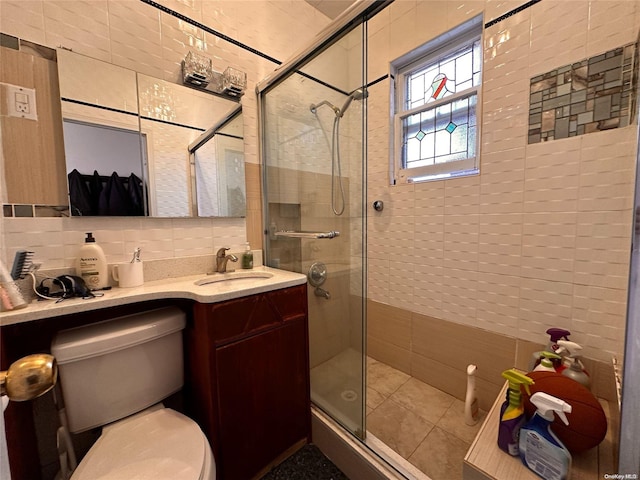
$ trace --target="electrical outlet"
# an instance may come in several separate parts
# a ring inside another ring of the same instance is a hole
[[[36,93],[34,89],[7,84],[3,84],[6,90],[7,106],[7,114],[11,116],[34,120],[37,121],[36,98]]]

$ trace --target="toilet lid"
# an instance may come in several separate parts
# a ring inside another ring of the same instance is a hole
[[[200,480],[207,446],[206,438],[195,422],[181,414],[170,409],[160,409],[119,425],[114,425],[104,431],[102,435],[89,451],[72,476],[72,480],[165,480]]]

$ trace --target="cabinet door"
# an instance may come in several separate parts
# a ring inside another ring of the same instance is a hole
[[[302,318],[287,322],[281,327],[216,349],[216,361],[219,415],[218,421],[220,442],[218,463],[224,480],[246,480],[252,478],[297,442],[308,437],[310,420],[308,381],[308,360],[306,352],[306,320]]]

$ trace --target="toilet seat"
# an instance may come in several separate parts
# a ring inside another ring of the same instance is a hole
[[[89,451],[72,476],[72,480],[120,480],[124,479],[139,480],[202,480],[209,447],[206,438],[196,423],[187,417],[171,409],[163,408],[143,415],[114,424],[104,430],[101,436]]]

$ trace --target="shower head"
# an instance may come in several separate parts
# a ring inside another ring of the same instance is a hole
[[[368,97],[368,91],[363,88],[358,88],[350,94],[340,110],[336,114],[337,116],[342,117],[353,100],[362,100]]]
[[[352,97],[356,100],[361,100],[368,97],[368,92],[369,91],[364,88],[359,88],[355,90],[349,95]]]
[[[349,94],[346,100],[341,109],[338,108],[329,102],[330,101],[325,100],[317,104],[311,104],[310,109],[311,113],[315,114],[318,108],[323,105],[328,105],[334,112],[337,117],[342,117],[349,106],[353,100],[362,100],[368,97],[368,91],[362,88],[358,88]]]

